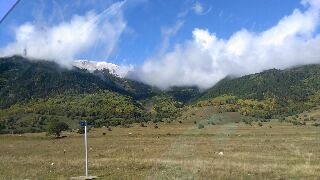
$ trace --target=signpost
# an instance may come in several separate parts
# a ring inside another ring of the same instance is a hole
[[[87,126],[90,125],[87,121],[80,121],[80,126],[83,127],[84,127],[84,132],[85,130],[84,134],[85,142],[85,160],[86,162],[85,167],[86,175],[84,176],[76,177],[70,179],[95,179],[99,177],[93,176],[88,176],[88,148],[87,133]]]
[[[85,164],[86,168],[85,170],[86,174],[86,177],[88,177],[88,152],[87,137],[87,123],[86,121],[82,121],[81,123],[80,121],[80,126],[83,127],[84,125],[85,133],[85,152],[86,166]]]

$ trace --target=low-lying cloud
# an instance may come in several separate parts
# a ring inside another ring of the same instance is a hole
[[[119,39],[126,26],[126,21],[123,19],[122,8],[126,1],[122,1],[113,4],[100,14],[96,14],[93,12],[88,12],[83,16],[76,15],[70,20],[51,26],[44,27],[28,22],[15,28],[15,41],[0,49],[0,56],[9,56],[17,54],[24,54],[25,51],[30,59],[31,58],[52,60],[62,65],[70,66],[76,55],[85,51],[92,47],[93,49],[99,42],[104,48],[103,53],[106,58],[111,54],[116,46]]]
[[[319,32],[320,8],[320,0],[305,0],[301,2],[306,8],[305,12],[296,8],[291,15],[283,17],[275,26],[259,33],[251,32],[246,29],[242,29],[235,33],[228,39],[220,39],[214,33],[210,33],[208,29],[193,29],[193,38],[181,44],[176,44],[174,50],[165,52],[154,57],[148,58],[142,66],[133,73],[133,77],[146,83],[163,88],[167,88],[171,86],[191,86],[195,85],[205,89],[211,87],[220,80],[228,75],[234,75],[239,76],[259,72],[272,68],[278,68],[282,69],[298,65],[316,63],[320,63],[320,36]]]

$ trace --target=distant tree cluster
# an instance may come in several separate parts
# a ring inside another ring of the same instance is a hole
[[[166,96],[156,96],[149,102],[151,107],[147,108],[141,103],[139,103],[128,96],[124,96],[118,93],[107,91],[96,92],[98,93],[88,94],[66,95],[60,95],[48,98],[49,99],[36,99],[27,103],[17,104],[9,108],[0,110],[0,123],[1,121],[0,130],[3,133],[8,133],[11,128],[13,133],[34,132],[40,132],[46,130],[51,121],[53,122],[57,120],[70,123],[68,124],[78,125],[78,121],[85,120],[91,123],[96,127],[109,126],[116,126],[120,125],[124,126],[136,122],[144,122],[152,120],[160,121],[164,118],[174,117],[178,116],[180,111],[178,105],[179,104],[170,97]]]

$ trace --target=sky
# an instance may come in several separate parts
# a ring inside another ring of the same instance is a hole
[[[85,59],[101,61],[106,61],[124,66],[131,65],[135,67],[130,77],[164,89],[173,86],[197,86],[204,89],[209,88],[223,78],[229,75],[239,76],[259,72],[272,68],[284,69],[293,66],[320,62],[320,43],[319,28],[320,0],[214,0],[174,0],[170,1],[156,0],[125,0],[121,1],[109,0],[50,0],[36,0],[30,1],[22,0],[0,25],[0,56],[8,56],[14,54],[21,54],[26,49],[30,58],[50,59],[68,67],[73,59]],[[0,1],[0,18],[5,8],[11,4],[13,0]]]

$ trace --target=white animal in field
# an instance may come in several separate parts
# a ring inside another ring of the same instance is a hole
[[[225,154],[223,152],[219,152],[218,154],[219,156],[223,156]]]

